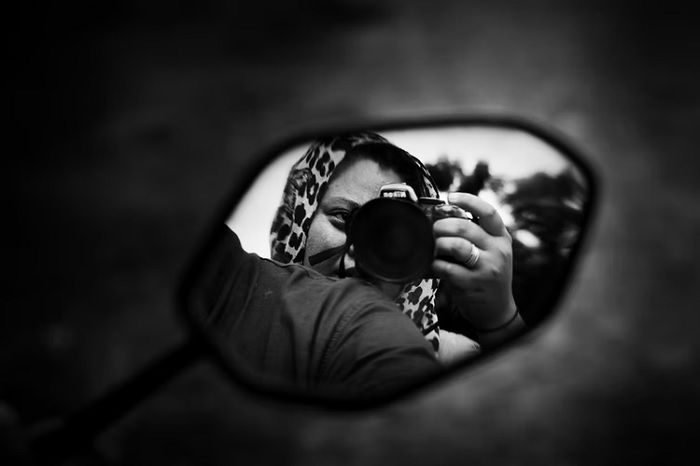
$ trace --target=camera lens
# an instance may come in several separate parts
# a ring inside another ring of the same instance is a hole
[[[349,240],[354,246],[356,266],[362,273],[372,278],[394,283],[404,283],[426,276],[433,258],[434,242],[431,223],[417,204],[397,199],[379,198],[367,203],[356,212],[350,227]]]

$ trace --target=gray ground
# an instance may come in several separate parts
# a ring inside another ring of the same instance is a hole
[[[318,126],[380,118],[447,115],[481,110],[513,113],[553,125],[586,152],[602,177],[603,198],[589,246],[558,316],[532,338],[476,370],[465,372],[410,400],[371,413],[338,415],[271,403],[234,388],[212,364],[199,364],[142,405],[98,441],[103,456],[116,464],[252,464],[282,461],[301,464],[463,463],[468,464],[582,464],[673,463],[692,452],[700,430],[699,249],[698,91],[700,52],[693,15],[677,4],[536,2],[301,1],[293,7],[262,0],[246,7],[211,1],[177,13],[164,1],[160,7],[116,7],[109,11],[87,11],[95,18],[85,23],[64,6],[34,17],[10,41],[30,67],[16,69],[14,110],[22,145],[3,155],[9,162],[11,238],[6,239],[10,288],[3,299],[0,356],[0,415],[8,424],[14,416],[24,422],[71,411],[183,339],[186,333],[174,316],[174,290],[201,237],[256,154],[280,138]]]

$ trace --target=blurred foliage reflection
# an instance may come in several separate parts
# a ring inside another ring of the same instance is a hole
[[[554,175],[542,171],[529,176],[511,180],[491,175],[488,162],[478,161],[470,174],[465,174],[458,161],[443,157],[435,163],[427,165],[441,191],[459,191],[487,197],[499,211],[513,239],[513,294],[521,314],[528,325],[535,325],[546,317],[544,301],[551,296],[566,265],[572,248],[576,243],[582,227],[584,204],[588,195],[584,180],[572,166]],[[459,331],[464,334],[473,334],[473,329],[464,328],[464,324],[448,315],[440,315],[443,328]]]

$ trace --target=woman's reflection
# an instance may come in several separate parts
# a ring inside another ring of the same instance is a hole
[[[317,140],[291,170],[284,192],[283,200],[271,229],[272,258],[282,263],[302,263],[328,276],[338,276],[338,269],[354,270],[352,248],[346,255],[336,254],[319,261],[314,258],[342,247],[346,242],[345,223],[350,212],[378,195],[380,187],[388,183],[403,182],[411,186],[419,196],[437,197],[436,186],[424,165],[418,160],[375,133],[360,133]],[[512,256],[511,239],[498,213],[483,200],[465,193],[452,193],[449,201],[480,217],[480,225],[461,218],[447,218],[436,221],[433,226],[437,256],[432,267],[434,276],[445,280],[439,292],[444,295],[437,314],[449,312],[452,322],[457,318],[466,321],[472,338],[439,330],[435,306],[438,280],[430,278],[406,285],[400,290],[381,282],[374,282],[387,293],[422,332],[445,363],[473,354],[479,347],[473,340],[487,346],[502,342],[522,330],[523,322],[517,312],[511,289],[512,273]],[[478,261],[467,266],[474,248],[478,248]]]
[[[494,208],[476,197],[465,193],[452,193],[450,201],[481,218],[478,225],[462,218],[444,218],[433,223],[437,257],[432,264],[432,277],[401,285],[356,278],[353,249],[346,247],[345,223],[351,212],[377,196],[380,188],[389,183],[408,183],[421,197],[437,197],[436,185],[421,162],[376,134],[363,133],[323,139],[316,142],[291,170],[271,233],[272,261],[244,252],[234,232],[223,231],[206,284],[208,323],[221,333],[253,372],[304,388],[322,388],[351,397],[368,397],[387,394],[430,375],[454,359],[477,353],[480,346],[468,337],[439,330],[435,305],[439,278],[448,284],[438,291],[449,295],[447,310],[468,321],[474,330],[473,338],[485,346],[502,341],[518,333],[523,327],[511,293],[512,257],[510,237]]]

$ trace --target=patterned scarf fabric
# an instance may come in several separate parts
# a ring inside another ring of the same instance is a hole
[[[373,133],[357,133],[353,134],[321,139],[313,143],[301,159],[292,167],[284,190],[282,202],[277,212],[271,228],[270,238],[272,259],[284,264],[303,263],[307,236],[312,219],[328,186],[332,174],[350,149],[364,143],[389,143],[385,138]],[[438,321],[435,309],[435,297],[439,283],[439,279],[423,279],[405,285],[395,301],[400,310],[412,320],[431,344],[437,354],[439,347],[439,332]],[[420,170],[422,174],[422,192],[417,195],[427,197],[438,197],[437,187],[425,166],[416,158],[407,154]]]

